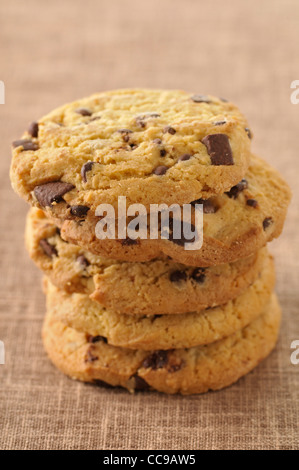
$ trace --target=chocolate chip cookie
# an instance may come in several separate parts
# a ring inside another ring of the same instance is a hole
[[[186,349],[156,350],[151,351],[133,350],[112,346],[108,344],[100,338],[92,339],[84,333],[79,332],[54,319],[49,313],[46,318],[43,331],[43,339],[46,350],[52,362],[63,372],[71,378],[100,385],[122,386],[132,392],[136,390],[155,390],[170,394],[180,393],[185,394],[205,393],[209,390],[217,390],[230,385],[249,372],[268,356],[275,345],[278,334],[281,313],[277,298],[273,295],[263,314],[243,329],[226,338],[212,344]]]
[[[13,142],[13,159],[11,169],[12,186],[18,194],[31,204],[43,209],[51,215],[64,219],[94,214],[97,206],[106,203],[117,206],[118,196],[126,196],[128,204],[141,203],[148,208],[151,203],[180,204],[187,203],[199,197],[206,198],[228,190],[242,179],[249,164],[250,150],[250,135],[247,122],[236,106],[217,97],[196,95],[182,91],[138,90],[119,90],[101,93],[63,106],[32,124],[22,138]]]
[[[271,295],[275,283],[274,264],[269,254],[264,260],[264,264],[255,282],[236,298],[220,306],[183,314],[171,315],[167,314],[157,315],[153,310],[151,315],[130,315],[117,313],[112,310],[104,308],[84,294],[69,294],[55,287],[46,279],[44,285],[47,298],[47,309],[53,317],[71,327],[89,334],[93,338],[99,337],[109,344],[126,348],[147,350],[156,349],[188,348],[212,342],[234,333],[248,324],[260,315]]]
[[[289,187],[277,171],[264,161],[256,156],[252,156],[250,166],[244,178],[236,185],[223,194],[206,200],[201,199],[194,201],[203,204],[203,244],[200,250],[185,250],[185,239],[174,239],[170,230],[169,239],[149,239],[149,233],[147,239],[97,239],[96,234],[96,228],[99,218],[86,217],[86,219],[68,220],[61,224],[61,235],[66,240],[79,245],[92,252],[110,258],[129,261],[147,261],[165,255],[170,256],[172,260],[186,265],[203,267],[232,262],[249,256],[273,239],[279,236],[282,230],[291,195]],[[191,221],[194,223],[194,212]]]
[[[223,304],[241,294],[256,278],[260,272],[268,256],[267,252],[263,249],[247,258],[233,263],[204,268],[188,266],[173,262],[166,257],[142,263],[123,262],[104,258],[93,254],[73,244],[65,242],[61,237],[58,229],[46,216],[40,209],[32,208],[29,212],[27,218],[25,239],[28,252],[35,263],[49,278],[53,284],[69,293],[85,293],[105,307],[119,313],[151,315],[152,313],[161,314],[177,314],[195,311]]]

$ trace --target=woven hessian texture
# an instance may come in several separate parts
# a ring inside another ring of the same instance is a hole
[[[298,0],[271,0],[244,2],[235,0],[200,2],[193,0],[152,0],[148,2],[118,0],[47,2],[9,0],[0,3],[0,79],[6,84],[6,105],[0,105],[0,147],[1,151],[0,214],[1,233],[0,336],[6,347],[6,365],[0,365],[0,448],[9,449],[289,449],[298,448],[299,428],[299,367],[290,363],[290,343],[299,337],[298,311],[299,307],[298,206],[299,184],[298,133],[299,107],[290,103],[291,81],[298,79],[299,5]],[[8,175],[11,141],[19,137],[30,122],[62,103],[102,90],[121,87],[181,88],[198,93],[210,93],[228,98],[238,104],[248,118],[254,133],[253,149],[280,170],[292,186],[293,198],[283,236],[271,245],[277,268],[277,289],[284,313],[280,339],[274,353],[253,372],[230,388],[220,392],[190,397],[166,396],[156,393],[140,393],[133,396],[122,390],[107,390],[73,382],[62,375],[50,364],[42,348],[40,333],[45,307],[41,286],[41,275],[29,259],[23,247],[24,218],[28,207],[11,190]]]

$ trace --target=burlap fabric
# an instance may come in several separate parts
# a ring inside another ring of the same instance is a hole
[[[200,2],[196,0],[152,0],[148,2],[113,0],[83,0],[40,2],[36,0],[5,0],[0,3],[0,79],[6,84],[6,105],[0,105],[0,146],[1,150],[0,215],[1,232],[0,337],[6,347],[6,365],[0,365],[0,448],[7,449],[255,449],[290,449],[299,447],[299,367],[290,363],[290,343],[299,337],[298,311],[299,307],[299,282],[298,139],[299,105],[290,104],[291,82],[298,78],[299,5],[297,0],[271,0],[244,2],[236,0]],[[30,261],[23,247],[23,234],[26,205],[11,191],[8,176],[11,141],[18,137],[30,121],[49,111],[52,107],[99,90],[120,87],[142,87],[182,88],[199,93],[210,93],[226,97],[237,103],[248,117],[254,132],[253,148],[282,172],[292,187],[294,195],[283,236],[271,246],[277,265],[277,290],[283,307],[284,317],[280,339],[276,351],[251,374],[227,390],[194,397],[169,397],[156,393],[131,395],[124,391],[100,389],[73,382],[56,371],[44,354],[40,338],[40,332],[45,306],[40,286],[41,275]]]

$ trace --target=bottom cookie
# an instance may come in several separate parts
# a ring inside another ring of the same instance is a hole
[[[122,386],[132,392],[136,390],[155,390],[170,394],[192,394],[203,393],[209,390],[218,390],[232,384],[259,364],[271,351],[274,347],[278,336],[281,313],[278,301],[275,295],[273,295],[263,314],[242,330],[224,339],[206,346],[164,351],[152,351],[130,350],[109,345],[100,337],[91,337],[66,326],[62,323],[55,320],[48,313],[43,328],[43,339],[45,348],[53,364],[67,375],[74,379],[97,384],[103,383],[114,386]]]

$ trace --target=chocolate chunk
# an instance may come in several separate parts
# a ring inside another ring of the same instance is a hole
[[[176,270],[170,274],[170,280],[171,282],[175,282],[186,281],[187,280],[187,276],[185,272],[183,271]]]
[[[32,137],[37,138],[38,136],[39,127],[37,122],[32,122],[29,127],[28,130],[28,132]]]
[[[251,207],[256,208],[257,208],[258,204],[257,200],[253,199],[247,199],[246,204]]]
[[[167,368],[168,372],[173,373],[178,371],[181,370],[185,363],[183,362],[185,361],[181,361],[181,362],[174,364],[169,365]]]
[[[191,100],[196,103],[207,103],[207,104],[211,103],[211,101],[208,97],[204,95],[200,95],[196,94],[191,97]]]
[[[92,344],[94,344],[102,341],[103,342],[107,344],[107,338],[104,337],[99,335],[95,336],[89,335],[87,335],[87,341]]]
[[[190,154],[186,154],[188,153],[184,154],[178,158],[178,161],[186,161],[191,160],[189,159],[193,156]]]
[[[81,115],[84,116],[91,116],[92,114],[92,113],[89,109],[85,108],[79,108],[75,110],[76,113]]]
[[[77,258],[77,263],[78,261],[80,265],[84,268],[88,267],[90,264],[89,262],[84,255],[79,255]]]
[[[168,168],[169,167],[163,166],[159,166],[155,168],[153,172],[156,175],[161,176],[165,174],[167,172]]]
[[[246,179],[242,179],[239,183],[231,188],[230,191],[226,192],[225,194],[230,198],[236,199],[239,194],[244,190],[248,188],[248,183]]]
[[[96,162],[89,161],[82,166],[81,171],[81,176],[83,181],[86,182],[87,182],[87,177],[86,173],[92,170],[92,168],[95,163]]]
[[[212,200],[208,199],[199,199],[195,201],[193,201],[190,203],[194,206],[196,204],[202,204],[203,206],[203,213],[205,214],[209,214],[216,213],[219,208]]]
[[[164,135],[165,133],[169,133],[169,134],[173,135],[177,132],[176,131],[173,127],[169,126],[166,126],[163,130]]]
[[[43,184],[35,187],[34,192],[36,198],[41,206],[44,207],[51,206],[54,202],[58,203],[63,201],[62,196],[68,192],[75,188],[75,186],[69,183],[58,181],[52,182]]]
[[[268,217],[264,219],[263,224],[263,229],[266,230],[271,224],[272,226],[273,221],[272,217]]]
[[[218,126],[225,125],[226,123],[226,121],[224,120],[220,121],[216,121],[212,123],[216,126]]]
[[[191,278],[195,281],[200,284],[204,282],[206,277],[205,273],[205,269],[200,267],[195,269],[194,269],[191,275]]]
[[[246,127],[245,130],[250,140],[251,139],[252,139],[253,136],[251,130],[250,129]]]
[[[135,150],[138,146],[139,145],[135,144],[132,143],[130,144],[129,145],[131,149],[131,150]]]
[[[181,221],[181,236],[178,240],[178,238],[174,238],[173,229],[174,223],[173,219],[169,219],[169,232],[170,230],[169,236],[169,240],[179,246],[184,246],[186,242],[187,243],[193,243],[195,240],[195,236],[191,239],[186,239],[184,235],[184,224],[186,227],[186,222]],[[189,231],[195,232],[195,227],[193,224],[189,224]]]
[[[150,387],[146,381],[141,377],[136,374],[136,375],[133,376],[135,381],[135,387],[134,387],[136,391],[146,391],[150,389]]]
[[[93,346],[91,346],[88,350],[85,358],[85,362],[91,362],[91,363],[96,361],[98,360],[98,356],[95,356],[93,353]]]
[[[232,155],[232,151],[230,145],[228,137],[226,134],[210,134],[202,139],[202,143],[206,146],[208,153],[210,156],[212,165],[233,165],[234,163]]]
[[[39,149],[39,148],[38,144],[33,142],[29,139],[19,139],[21,140],[17,140],[12,143],[13,147],[16,148],[21,146],[23,147],[22,151],[35,151]]]
[[[152,368],[150,369],[156,370],[162,368],[167,364],[168,360],[168,351],[160,350],[161,351],[156,351],[146,358],[143,362],[142,366],[145,368]]]
[[[156,118],[160,117],[160,114],[156,113],[149,113],[142,115],[138,116],[135,118],[136,122],[139,127],[144,128],[146,127],[146,120],[147,120],[151,118]]]
[[[153,142],[154,143],[159,146],[163,145],[162,144],[162,140],[160,139],[154,139]],[[160,156],[163,157],[166,155],[166,150],[163,148],[161,148],[160,151]]]
[[[56,249],[53,245],[49,243],[47,239],[41,239],[39,243],[39,245],[43,251],[47,256],[51,258],[53,256],[58,256],[57,250]]]
[[[130,138],[130,135],[128,135],[133,133],[133,131],[132,130],[126,129],[119,129],[117,132],[121,134],[123,139],[125,142],[129,142]]]
[[[91,122],[101,119],[101,116],[95,116],[88,121]]]
[[[125,238],[127,239],[121,240],[121,244],[124,246],[130,246],[139,244],[139,242],[140,241],[129,238]]]
[[[61,236],[61,229],[58,227],[56,227],[56,231],[57,235]]]
[[[76,206],[71,206],[70,210],[71,214],[71,215],[82,218],[86,216],[86,215],[90,209],[88,206],[80,205],[74,205]]]

